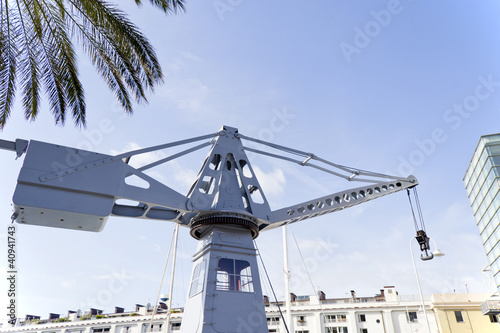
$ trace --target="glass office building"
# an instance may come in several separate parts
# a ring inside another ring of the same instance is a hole
[[[472,158],[464,177],[464,182],[467,193],[488,259],[497,288],[500,292],[500,210],[500,134],[482,136]]]

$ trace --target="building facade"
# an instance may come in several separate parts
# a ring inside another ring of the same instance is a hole
[[[486,135],[481,137],[473,155],[464,177],[464,183],[482,241],[495,282],[497,289],[500,289],[500,227],[500,214],[499,210],[500,206],[500,134]]]
[[[321,291],[318,295],[308,296],[300,296],[290,295],[292,303],[291,311],[292,323],[286,323],[289,332],[300,333],[388,333],[427,332],[427,327],[419,296],[399,296],[394,287],[385,287],[374,297],[357,297],[353,290],[349,298],[328,298]],[[63,318],[57,314],[50,314],[48,319],[28,315],[14,326],[3,324],[0,329],[0,333],[121,333],[176,332],[180,330],[183,313],[182,309],[173,309],[169,324],[167,324],[168,311],[161,302],[153,316],[153,307],[137,305],[134,311],[126,312],[118,306],[113,313],[104,314],[95,308],[88,311],[70,311]],[[479,306],[488,299],[488,294],[439,294],[425,298],[425,305],[432,333],[458,333],[465,332],[500,333],[500,327],[496,321],[496,316],[483,315]],[[284,311],[283,302],[273,302],[264,296],[268,329],[270,333],[287,333],[278,306]],[[239,319],[239,326],[234,328],[234,332],[243,333],[254,332],[255,318],[250,317]]]
[[[432,306],[437,320],[440,333],[455,333],[478,332],[496,332],[500,330],[498,323],[498,317],[494,314],[484,314],[482,306],[487,298],[487,294],[436,294],[432,296]],[[499,300],[492,300],[496,304]]]

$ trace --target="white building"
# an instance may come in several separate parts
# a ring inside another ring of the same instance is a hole
[[[467,193],[488,260],[498,290],[500,290],[500,212],[500,134],[486,135],[481,137],[473,155],[464,177],[464,182]]]
[[[426,332],[427,328],[419,296],[399,296],[395,288],[390,286],[382,288],[379,294],[372,297],[357,297],[353,290],[350,297],[329,299],[321,292],[314,296],[297,296],[291,294],[292,323],[287,323],[289,332],[302,333],[385,333]],[[14,326],[3,324],[0,332],[53,333],[122,333],[175,332],[180,329],[182,317],[182,309],[174,309],[170,319],[170,330],[166,329],[168,311],[161,302],[154,317],[152,306],[136,305],[135,311],[125,312],[123,308],[116,307],[114,313],[104,314],[95,308],[85,312],[71,311],[64,317],[52,313],[48,319],[42,320],[36,316],[27,316]],[[426,297],[425,301],[431,332],[457,332],[462,327],[466,333],[471,328],[477,327],[473,332],[500,332],[500,328],[494,316],[489,317],[481,314],[480,304],[487,300],[487,294],[442,294]],[[279,305],[284,315],[284,302],[275,303],[264,297],[269,332],[287,333],[278,306]],[[243,333],[252,332],[253,319],[251,313],[245,318],[241,318],[239,327],[234,332]]]

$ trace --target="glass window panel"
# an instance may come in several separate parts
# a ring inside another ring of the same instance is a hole
[[[461,311],[455,311],[455,315],[457,323],[458,322],[464,322],[463,317]]]
[[[495,259],[499,257],[500,251],[500,247],[498,246],[494,247],[493,247],[492,251],[489,253],[492,253],[493,258],[495,258]]]
[[[487,207],[485,206],[487,205],[480,205],[475,215],[480,216],[478,217],[482,217],[483,216],[485,212]]]
[[[193,272],[193,276],[192,281],[190,286],[189,297],[191,297],[203,291],[204,280],[205,276],[205,260],[203,260],[203,261],[197,264]]]
[[[489,205],[488,209],[494,209],[495,206],[498,207],[497,205],[500,203],[500,192],[497,191],[497,192],[492,202],[495,202],[494,206],[493,204],[492,206],[490,202]],[[483,207],[483,205],[479,208],[477,213],[475,214],[474,214],[476,218],[477,219],[481,220],[485,213],[485,211],[486,203]]]
[[[195,267],[193,274],[193,276],[192,280],[197,279],[199,276],[200,271],[201,263],[198,263]]]
[[[484,144],[487,144],[493,142],[495,145],[496,143],[496,142],[500,140],[500,134],[496,134],[492,135],[484,136],[481,138],[481,142]]]
[[[498,240],[497,232],[494,232],[490,238],[487,241],[485,245],[485,249],[486,253],[488,253],[496,246],[498,246]]]
[[[471,207],[472,207],[473,212],[477,212],[477,211],[479,207],[479,200],[478,200],[474,201],[474,202]]]
[[[201,265],[200,268],[200,277],[198,278],[198,282],[197,291],[200,292],[203,290],[204,281],[205,273],[205,260],[204,260]]]
[[[483,164],[486,160],[490,154],[488,149],[483,149],[479,158],[478,161],[479,164]]]
[[[218,263],[217,280],[216,286],[217,290],[249,292],[254,292],[251,273],[250,265],[247,261],[224,258],[220,258]]]
[[[225,272],[218,272],[217,274],[217,278],[216,289],[219,290],[229,291],[234,290],[234,276],[230,275]]]
[[[191,297],[197,294],[197,289],[198,281],[196,280],[192,282],[191,281],[190,290],[189,297]]]
[[[490,188],[486,195],[487,200],[491,202],[493,201],[497,194],[500,189],[498,182],[493,182],[493,184]]]
[[[490,145],[492,146],[487,146],[486,149],[489,153],[491,155],[500,155],[500,145]]]
[[[478,171],[478,175],[477,177],[478,181],[484,181],[485,177],[493,167],[493,161],[491,157],[485,161],[485,162],[483,167],[479,170]]]
[[[416,322],[418,321],[417,312],[407,312],[407,321],[410,322]]]
[[[221,258],[218,262],[218,271],[222,271],[227,273],[230,274],[234,274],[234,261],[233,259]]]
[[[482,235],[481,233],[481,239],[483,243],[483,245],[486,241],[488,237],[486,234],[487,233],[483,233]]]
[[[493,165],[496,166],[500,166],[500,156],[499,155],[491,157]]]
[[[493,263],[492,265],[491,263],[491,271],[492,271],[494,275],[499,271],[500,267],[500,260],[498,257]]]
[[[240,276],[240,286],[239,290],[243,292],[254,292],[252,280],[250,276]]]
[[[492,262],[497,259],[493,254],[491,251],[490,254],[487,255],[489,263],[490,262]]]
[[[494,172],[496,168],[492,168],[488,173],[488,175],[486,179],[486,182],[493,183],[496,177],[496,176],[495,172]]]
[[[484,215],[479,219],[478,226],[480,234],[482,234],[486,226],[494,216],[497,216],[500,212],[496,209],[500,206],[497,204],[493,204],[488,207],[488,208]],[[496,198],[497,198],[499,194],[497,194]],[[493,201],[496,200],[495,198]]]
[[[240,260],[236,260],[235,263],[236,269],[236,273],[242,275],[251,275],[250,270],[250,264],[246,261]]]
[[[483,205],[485,208],[489,206],[491,202],[497,194],[499,190],[498,182],[485,182],[481,189],[481,190],[475,201],[473,205],[472,204],[473,210],[479,204]]]
[[[500,177],[500,167],[495,167],[493,168],[492,169],[492,170],[494,174],[496,177]]]

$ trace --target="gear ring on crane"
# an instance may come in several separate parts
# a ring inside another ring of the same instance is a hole
[[[208,214],[199,216],[196,218],[194,218],[190,224],[190,235],[195,239],[199,240],[204,232],[209,226],[218,225],[233,225],[245,227],[251,231],[253,240],[259,235],[259,229],[257,224],[255,220],[248,216],[232,213],[227,214],[221,213],[217,213],[215,214]]]

